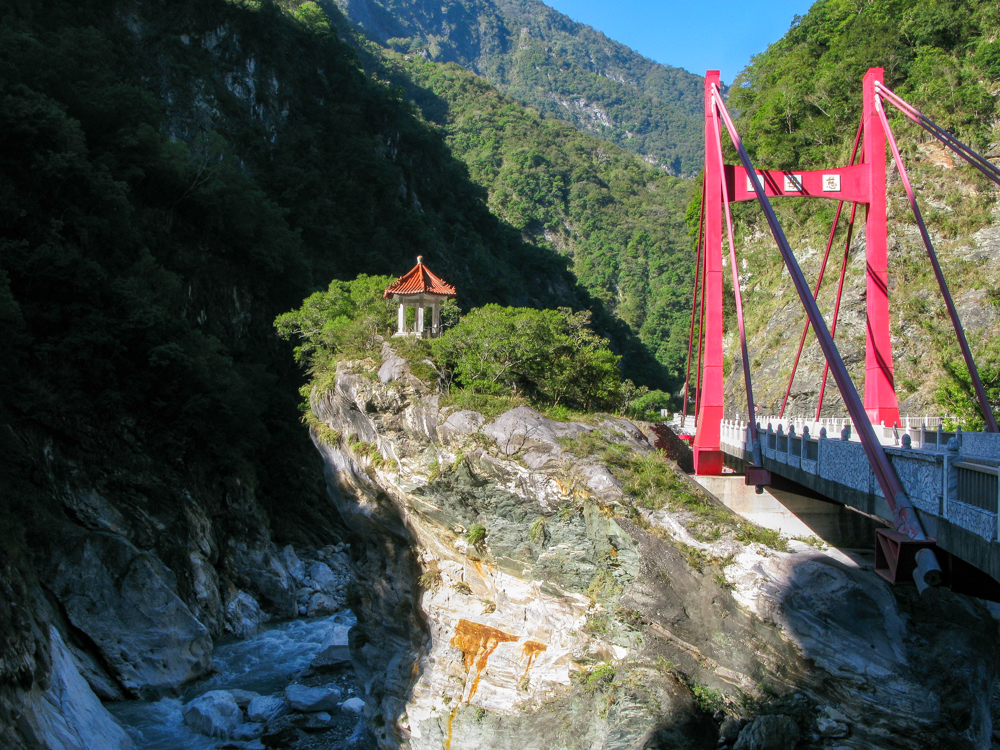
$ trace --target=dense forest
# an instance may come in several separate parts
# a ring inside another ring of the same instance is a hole
[[[978,1],[875,0],[864,4],[830,0],[819,0],[783,38],[755,57],[734,83],[729,101],[748,150],[760,168],[811,168],[846,164],[861,113],[861,80],[868,67],[884,67],[887,85],[982,153],[997,158],[997,95],[1000,89],[1000,11],[995,3]],[[994,399],[1000,404],[1000,340],[996,336],[997,308],[994,290],[1000,280],[1000,258],[992,241],[997,192],[994,186],[889,107],[889,115],[945,271]],[[959,352],[900,181],[889,159],[890,287],[896,386],[904,413],[951,413],[976,423],[978,419]],[[764,405],[776,409],[784,392],[805,314],[789,298],[791,290],[758,209],[744,204],[737,208],[744,240],[739,251],[746,265],[748,325],[755,339],[750,352],[759,373]],[[784,199],[775,205],[808,277],[816,279],[835,204]],[[864,367],[864,300],[863,229],[856,227],[838,341],[858,383]],[[798,373],[791,402],[804,413],[815,408],[821,364],[815,339],[810,335],[804,368]],[[839,269],[827,272],[819,301],[826,314],[832,312]],[[730,381],[734,401],[740,402],[741,384]],[[836,410],[835,390],[828,384],[828,397]],[[844,216],[837,244],[843,243]]]
[[[423,0],[328,0],[321,4],[330,11],[334,2],[374,41],[403,53],[415,53],[433,62],[456,63],[488,80],[509,96],[545,116],[567,120],[585,132],[634,152],[674,174],[693,176],[700,169],[703,137],[701,129],[702,95],[701,77],[678,68],[656,63],[591,28],[575,22],[537,0],[449,0],[440,3]]]
[[[408,269],[418,253],[459,289],[463,307],[489,303],[589,309],[596,330],[610,338],[626,376],[655,389],[677,385],[679,347],[673,332],[674,286],[690,279],[689,259],[675,257],[686,187],[617,148],[524,110],[462,70],[398,56],[369,70],[313,3],[136,2],[23,2],[5,11],[0,26],[0,260],[0,419],[4,424],[3,526],[12,550],[24,543],[20,528],[55,529],[62,522],[49,471],[39,469],[41,446],[54,444],[113,495],[129,496],[138,510],[171,506],[163,478],[223,497],[235,486],[254,493],[268,509],[294,505],[303,516],[324,504],[318,463],[298,422],[300,372],[270,324],[313,292],[363,272],[394,276]],[[474,126],[473,96],[486,108]],[[294,533],[276,512],[277,533]]]

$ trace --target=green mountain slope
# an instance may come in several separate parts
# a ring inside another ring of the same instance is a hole
[[[574,279],[564,256],[491,213],[487,193],[452,154],[439,129],[425,121],[385,75],[370,77],[322,16],[291,12],[273,3],[130,0],[118,3],[25,0],[0,16],[0,386],[0,565],[14,564],[30,585],[65,540],[103,529],[75,499],[95,498],[116,514],[113,528],[175,570],[179,595],[219,634],[223,617],[197,597],[200,571],[184,546],[210,526],[214,540],[210,560],[223,592],[254,588],[235,579],[241,549],[264,549],[270,539],[325,544],[339,527],[327,499],[319,460],[298,420],[302,374],[273,330],[273,319],[331,281],[363,273],[397,275],[409,269],[418,254],[459,289],[461,305],[502,304],[590,309],[599,328],[623,355],[625,373],[655,388],[670,382],[633,332]],[[35,626],[0,610],[0,631],[15,640]],[[0,671],[3,684],[33,677]]]
[[[733,85],[729,101],[748,149],[759,168],[813,168],[846,163],[861,110],[861,78],[868,67],[885,67],[887,85],[983,153],[998,157],[997,96],[1000,91],[1000,14],[995,3],[879,0],[860,5],[831,0],[820,0],[784,37],[754,59]],[[1000,344],[995,289],[1000,280],[995,186],[889,108],[889,115],[953,294],[995,396],[1000,396],[996,362]],[[897,388],[903,413],[955,413],[975,419],[966,378],[952,374],[964,368],[947,316],[895,168],[890,165],[889,184],[890,251],[889,260],[892,332]],[[764,405],[775,409],[780,405],[804,318],[757,208],[738,207],[745,239],[739,252],[746,264],[748,324],[754,337],[751,353]],[[864,375],[864,235],[861,223],[856,230],[837,340],[860,389]],[[783,199],[776,206],[808,278],[816,279],[835,204]],[[803,414],[814,411],[823,364],[812,336],[792,394],[793,410]],[[839,267],[828,269],[820,301],[825,314],[831,314]],[[734,405],[742,400],[740,377],[729,381]],[[835,412],[840,407],[831,381],[827,397]]]
[[[672,387],[683,378],[692,271],[684,212],[693,188],[692,183],[665,175],[631,154],[584,134],[562,121],[541,118],[500,93],[482,79],[455,65],[433,64],[416,55],[388,55],[386,63],[426,117],[444,130],[451,151],[468,165],[471,180],[488,189],[488,204],[494,213],[535,243],[554,248],[571,259],[573,272],[582,284],[633,330],[666,369]]]
[[[674,174],[693,175],[701,168],[702,78],[678,68],[657,64],[587,26],[577,23],[536,0],[468,0],[431,3],[423,0],[335,0],[345,13],[374,40],[403,52],[416,52],[435,62],[455,62],[486,78],[503,92],[548,116],[567,120],[580,129],[634,152]]]

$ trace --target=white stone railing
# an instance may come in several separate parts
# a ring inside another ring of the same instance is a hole
[[[956,431],[928,430],[922,424],[920,429],[901,430],[898,446],[883,438],[891,461],[911,502],[922,512],[940,517],[989,541],[1000,540],[1000,434]],[[809,422],[797,429],[793,420],[785,431],[784,422],[759,432],[762,455],[768,459],[854,490],[881,498],[875,512],[890,521],[891,514],[860,442],[852,430],[830,435],[826,425],[821,426],[818,434],[813,434]],[[742,458],[752,452],[747,422],[725,419],[721,425],[720,440],[724,451]],[[914,434],[919,435],[922,447],[915,445]]]

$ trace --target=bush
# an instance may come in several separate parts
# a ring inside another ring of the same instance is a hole
[[[484,542],[486,537],[486,528],[481,524],[477,523],[473,523],[466,532],[466,538],[469,544],[480,549]]]
[[[622,386],[618,365],[619,358],[608,349],[606,341],[589,329],[589,312],[574,313],[566,307],[555,310],[539,310],[488,305],[472,311],[457,325],[433,343],[437,361],[454,372],[457,383],[465,389],[476,393],[493,395],[522,394],[538,405],[567,406],[586,410],[613,409],[619,404]]]

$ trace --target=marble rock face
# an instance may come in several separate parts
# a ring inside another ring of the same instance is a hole
[[[610,417],[586,423],[556,422],[523,405],[491,420],[473,412],[440,408],[440,397],[394,362],[392,379],[376,380],[343,363],[330,392],[313,395],[313,412],[344,438],[335,444],[315,442],[325,461],[330,496],[358,539],[351,551],[357,621],[347,639],[361,686],[362,713],[382,748],[422,750],[681,747],[692,750],[742,742],[744,747],[784,749],[819,750],[832,741],[861,749],[921,750],[928,747],[989,747],[990,697],[1000,669],[998,625],[981,603],[940,591],[922,599],[912,590],[890,587],[863,558],[788,540],[786,551],[743,540],[738,521],[685,475],[625,460],[654,450],[642,426]],[[379,448],[383,462],[352,450],[359,440]],[[663,507],[647,507],[647,491],[667,498]],[[741,706],[763,706],[758,715],[734,713]]]
[[[50,636],[52,660],[47,689],[42,690],[37,685],[33,687],[27,709],[19,718],[20,729],[36,747],[66,750],[134,750],[134,743],[125,731],[108,712],[80,674],[70,652],[56,628],[50,627]]]
[[[70,622],[94,643],[108,668],[127,690],[136,694],[175,688],[207,673],[211,667],[212,641],[208,631],[195,617],[175,592],[176,584],[173,574],[155,555],[141,551],[120,536],[108,533],[84,533],[67,538],[58,551],[50,578],[50,588],[62,605]]]

